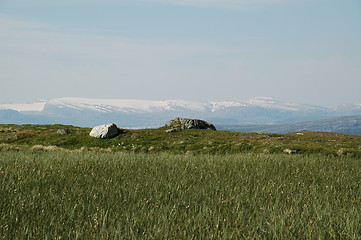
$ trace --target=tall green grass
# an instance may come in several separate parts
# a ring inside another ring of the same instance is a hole
[[[0,238],[5,239],[258,239],[361,239],[361,159],[345,158],[329,158],[322,156],[299,156],[244,154],[220,156],[204,156],[156,154],[102,153],[27,152],[0,152]]]

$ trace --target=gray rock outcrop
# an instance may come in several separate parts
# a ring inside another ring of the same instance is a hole
[[[66,135],[70,133],[70,130],[66,129],[58,129],[57,132],[57,134],[64,135]]]
[[[216,130],[215,126],[214,125],[203,120],[195,119],[193,119],[183,118],[178,117],[174,119],[165,124],[167,125],[164,126],[173,128],[190,129],[203,129]]]
[[[105,139],[109,139],[117,136],[120,132],[118,128],[114,123],[109,123],[111,124],[107,124],[94,127],[89,134],[91,136],[96,138]]]

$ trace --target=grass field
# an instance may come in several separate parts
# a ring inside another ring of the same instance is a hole
[[[361,162],[359,158],[347,157],[333,157],[322,155],[296,155],[247,153],[220,155],[174,155],[166,153],[148,154],[140,154],[119,152],[112,153],[76,152],[44,152],[25,150],[27,151],[0,151],[0,238],[5,239],[361,239]]]

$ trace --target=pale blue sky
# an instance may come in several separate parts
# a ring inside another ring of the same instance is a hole
[[[61,97],[82,97],[162,100],[167,99],[181,99],[202,101],[223,100],[244,100],[259,96],[268,96],[283,101],[333,106],[343,103],[361,103],[361,0],[179,0],[61,0],[0,0],[0,78],[1,88],[0,103],[25,102]]]

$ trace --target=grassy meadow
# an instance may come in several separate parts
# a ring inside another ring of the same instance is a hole
[[[327,156],[322,154],[298,155],[259,153],[213,154],[130,153],[126,152],[58,151],[49,151],[19,150],[15,148],[0,152],[0,239],[361,239],[361,159],[353,156]]]

